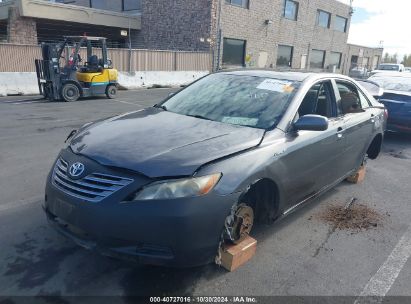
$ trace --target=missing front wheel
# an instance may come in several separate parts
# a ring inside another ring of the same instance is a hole
[[[244,240],[250,233],[253,226],[254,220],[254,213],[252,208],[246,204],[243,203],[238,205],[233,206],[231,214],[226,218],[224,234],[224,241],[228,241],[232,243],[237,244]]]

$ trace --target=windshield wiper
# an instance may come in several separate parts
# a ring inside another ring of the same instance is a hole
[[[186,114],[186,116],[188,116],[201,119],[206,120],[211,120],[209,121],[213,120],[204,116],[198,115],[192,115]]]
[[[167,107],[164,105],[156,105],[158,104],[154,105],[154,107],[164,109],[162,110],[167,111]]]

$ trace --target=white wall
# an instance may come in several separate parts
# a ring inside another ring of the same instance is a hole
[[[150,87],[154,85],[171,86],[175,86],[186,85],[208,74],[208,71],[177,71],[173,72],[155,71],[149,71],[145,72],[136,72],[131,74],[127,73],[119,73],[119,85],[128,89],[134,89],[144,87]]]
[[[15,95],[30,95],[39,94],[38,84],[37,82],[36,73],[28,72],[0,72],[0,96]]]
[[[127,73],[119,72],[119,83],[121,88],[126,89],[134,89],[148,87],[152,87],[153,85],[170,86],[175,86],[186,85],[208,74],[208,71],[180,71],[174,72],[152,71],[146,72],[136,72],[131,74]],[[9,72],[0,72],[0,96],[15,95],[30,95],[39,94],[36,73],[32,72],[21,73]]]

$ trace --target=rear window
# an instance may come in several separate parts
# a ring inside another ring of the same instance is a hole
[[[378,68],[378,70],[384,70],[395,71],[399,71],[399,66],[397,65],[380,65]]]

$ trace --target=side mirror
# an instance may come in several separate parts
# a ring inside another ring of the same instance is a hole
[[[168,97],[171,97],[175,95],[175,92],[172,92],[168,94]]]
[[[299,118],[294,124],[294,129],[297,130],[321,131],[324,131],[328,129],[329,122],[327,118],[323,116],[309,114],[311,115],[306,115]]]

